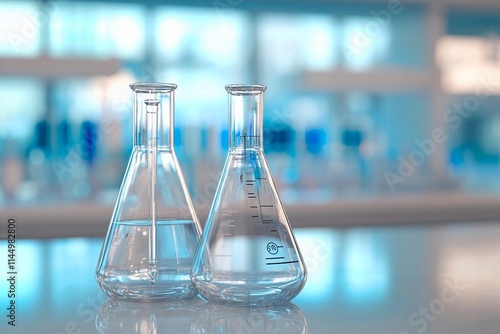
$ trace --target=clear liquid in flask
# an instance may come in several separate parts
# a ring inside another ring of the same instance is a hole
[[[157,221],[157,250],[158,260],[156,265],[158,271],[156,277],[152,283],[149,271],[148,247],[149,243],[149,221],[127,221],[113,223],[111,227],[112,243],[105,255],[107,260],[106,269],[101,278],[98,278],[98,283],[107,289],[111,289],[114,295],[126,297],[132,296],[138,300],[160,299],[164,298],[177,299],[175,296],[195,295],[189,275],[193,258],[197,243],[196,224],[192,221]]]

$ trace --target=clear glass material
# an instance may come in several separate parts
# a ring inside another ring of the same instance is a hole
[[[210,301],[233,305],[254,306],[277,305],[290,300],[300,292],[306,282],[306,269],[287,217],[281,203],[263,152],[262,141],[263,93],[267,87],[259,85],[230,85],[225,87],[229,94],[229,152],[207,221],[200,246],[197,251],[193,264],[192,279],[200,294]]]
[[[101,253],[96,273],[98,284],[107,295],[114,298],[144,301],[165,300],[174,300],[193,297],[196,293],[189,276],[194,254],[199,241],[201,230],[174,150],[173,139],[174,120],[173,113],[174,91],[177,85],[152,83],[138,83],[129,85],[134,92],[134,148],[120,190],[108,232]]]

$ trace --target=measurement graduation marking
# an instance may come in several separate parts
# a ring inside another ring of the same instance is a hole
[[[297,263],[300,261],[296,260],[294,261],[290,261],[280,262],[266,263],[266,265],[271,265],[286,264]]]

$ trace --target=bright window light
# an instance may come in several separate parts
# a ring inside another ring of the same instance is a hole
[[[47,13],[41,12],[35,2],[11,1],[2,1],[0,4],[0,56],[17,57],[33,57],[39,54],[41,48],[40,39],[40,29],[47,22],[46,17]]]
[[[443,36],[438,43],[436,53],[436,60],[442,71],[442,81],[443,89],[449,94],[469,94],[488,95],[500,93],[500,38],[453,36]]]
[[[245,14],[237,11],[226,11],[222,17],[215,9],[198,9],[169,7],[156,10],[156,34],[155,43],[156,55],[159,62],[176,62],[207,65],[226,66],[240,65],[246,62],[252,46],[248,42],[249,23]]]

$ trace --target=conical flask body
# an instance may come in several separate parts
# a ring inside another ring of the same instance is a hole
[[[169,138],[162,142],[162,135],[170,136],[159,131],[153,136],[155,145],[150,145],[152,141],[147,139],[147,134],[139,134],[144,130],[149,129],[149,124],[137,128],[137,138],[120,190],[107,235],[103,245],[96,272],[98,284],[107,295],[114,298],[143,301],[168,300],[175,300],[193,297],[196,293],[189,276],[193,258],[200,238],[200,228],[174,151]],[[142,93],[161,101],[163,93],[154,91],[150,93]],[[155,119],[157,125],[172,121],[163,115]],[[164,105],[163,110],[154,110],[159,114],[174,112]],[[137,113],[143,113],[139,100]],[[141,121],[141,115],[137,115],[135,122]],[[155,128],[160,130],[162,125]]]
[[[300,292],[306,281],[306,269],[287,217],[281,203],[262,149],[257,145],[246,145],[260,141],[239,138],[242,145],[230,149],[214,200],[204,230],[202,240],[196,254],[193,266],[192,279],[199,293],[208,300],[225,304],[251,306],[278,305],[290,300]]]

